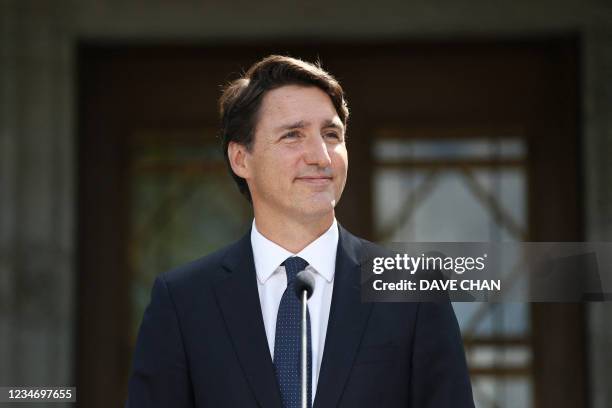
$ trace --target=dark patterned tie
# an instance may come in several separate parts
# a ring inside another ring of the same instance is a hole
[[[274,352],[274,365],[284,408],[301,408],[301,300],[296,297],[293,287],[297,273],[305,269],[309,264],[301,257],[290,257],[283,263],[287,276],[287,287],[282,296],[277,317]],[[312,380],[311,335],[309,314],[307,310],[307,331],[308,335],[307,344],[307,406],[311,408]]]

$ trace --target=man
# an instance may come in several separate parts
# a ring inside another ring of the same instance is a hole
[[[315,290],[308,302],[308,403],[315,408],[340,407],[411,407],[415,408],[474,407],[463,349],[454,313],[449,303],[360,303],[360,263],[366,242],[350,234],[336,222],[334,210],[344,189],[348,166],[345,134],[349,112],[339,82],[318,66],[285,56],[270,56],[260,61],[225,89],[220,101],[224,150],[230,170],[242,193],[251,201],[255,216],[250,232],[231,246],[157,278],[142,323],[135,352],[127,406],[132,407],[238,407],[291,408],[300,406],[299,357],[299,304],[292,290],[296,273],[304,268],[314,273]]]

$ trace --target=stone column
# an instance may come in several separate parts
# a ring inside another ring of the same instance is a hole
[[[584,51],[584,129],[584,165],[586,238],[590,241],[612,241],[612,31],[602,31],[594,30],[587,33]],[[588,330],[589,382],[592,408],[603,408],[612,406],[612,390],[609,386],[612,375],[612,303],[590,303],[588,310],[589,326]],[[607,276],[612,276],[609,270]]]
[[[0,386],[73,385],[74,283],[76,278],[74,268],[75,171],[73,125],[73,46],[70,33],[70,18],[63,1],[45,2],[26,0],[3,0],[0,4],[0,325]]]

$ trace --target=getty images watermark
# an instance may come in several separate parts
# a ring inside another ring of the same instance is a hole
[[[436,301],[445,300],[463,302],[561,302],[612,301],[612,243],[553,243],[470,243],[395,243],[383,247],[375,245],[368,246],[367,257],[361,261],[362,302]]]

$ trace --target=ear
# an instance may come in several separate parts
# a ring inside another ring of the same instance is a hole
[[[249,153],[245,145],[234,142],[230,142],[228,145],[228,156],[231,167],[234,173],[240,177],[247,179],[250,177],[250,173],[248,163],[248,157]]]

